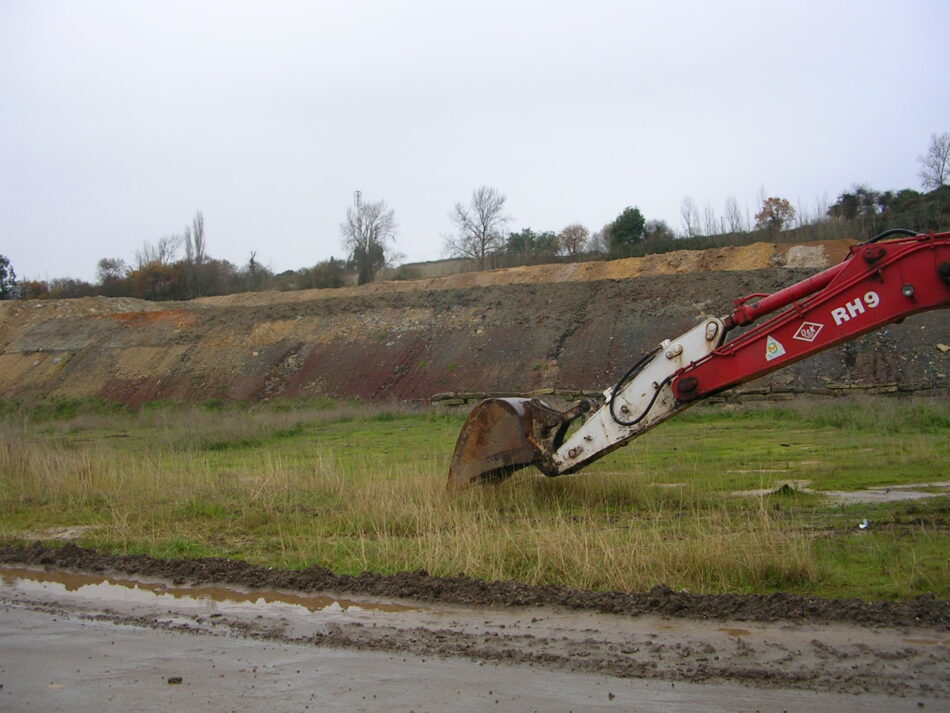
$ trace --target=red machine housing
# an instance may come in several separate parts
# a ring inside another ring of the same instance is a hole
[[[751,294],[736,301],[734,312],[724,319],[727,329],[749,324],[760,317],[783,308],[788,309],[680,370],[672,380],[673,392],[680,401],[689,401],[708,396],[766,374],[838,344],[918,312],[950,306],[950,233],[931,233],[887,241],[853,246],[850,255],[842,263],[771,295]]]

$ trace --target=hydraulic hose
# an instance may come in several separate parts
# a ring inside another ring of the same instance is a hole
[[[871,244],[882,240],[894,235],[901,235],[907,237],[914,237],[918,235],[918,232],[902,228],[893,228],[885,231],[859,244],[864,245]]]
[[[609,412],[612,419],[619,425],[626,427],[634,426],[643,420],[654,404],[663,386],[670,382],[671,376],[664,379],[657,387],[649,403],[641,413],[634,420],[624,421],[615,413],[614,406],[617,395],[623,386],[636,377],[662,348],[662,346],[658,346],[643,355],[634,366],[630,368],[612,389],[609,407]]]

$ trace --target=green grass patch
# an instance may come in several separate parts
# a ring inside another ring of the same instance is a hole
[[[941,401],[880,401],[806,401],[754,407],[697,407],[575,475],[548,480],[527,469],[499,485],[472,489],[452,498],[444,490],[447,464],[467,410],[423,409],[403,404],[368,405],[317,400],[248,406],[214,402],[189,406],[164,403],[134,413],[91,403],[0,407],[0,538],[43,539],[56,528],[85,526],[80,542],[115,552],[144,552],[163,557],[225,556],[283,568],[317,563],[339,572],[394,572],[409,569],[597,589],[643,590],[660,583],[697,592],[794,592],[838,597],[905,598],[927,593],[950,598],[946,551],[950,551],[948,496],[923,501],[840,506],[820,493],[876,486],[948,481],[943,465],[950,461],[950,406]]]

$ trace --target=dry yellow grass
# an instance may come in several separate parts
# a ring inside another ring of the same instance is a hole
[[[245,453],[239,470],[219,467],[214,451],[175,449],[161,437],[142,447],[114,449],[101,440],[81,441],[59,437],[38,440],[27,428],[5,424],[0,443],[3,517],[0,534],[11,538],[63,525],[93,525],[84,535],[90,544],[169,554],[218,554],[285,566],[316,562],[340,571],[393,571],[422,568],[441,576],[463,573],[488,579],[515,579],[533,584],[556,583],[579,588],[640,589],[667,582],[699,592],[766,587],[773,583],[807,580],[815,572],[806,537],[775,526],[767,508],[736,508],[716,497],[695,492],[692,488],[663,489],[621,476],[560,479],[522,478],[496,488],[472,489],[457,497],[445,494],[443,462],[437,455],[423,456],[408,466],[386,467],[369,455],[343,465],[331,454],[316,451],[309,467],[290,461],[272,444]],[[176,420],[171,428],[195,438],[218,434],[247,435],[217,419],[202,435],[191,417]]]

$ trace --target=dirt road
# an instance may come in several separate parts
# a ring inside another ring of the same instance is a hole
[[[691,618],[644,613],[634,616],[552,606],[479,606],[323,591],[272,590],[220,583],[185,586],[169,578],[101,572],[87,574],[9,563],[0,570],[0,707],[4,710],[259,710],[262,704],[273,710],[473,710],[804,711],[944,710],[950,697],[950,637],[946,623],[863,624],[826,617],[824,621]]]

